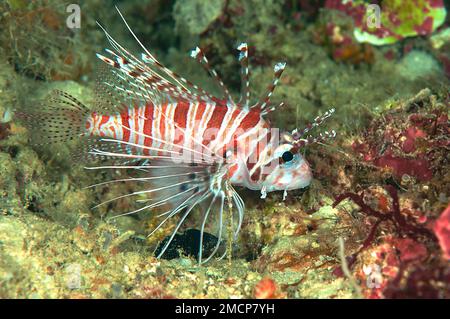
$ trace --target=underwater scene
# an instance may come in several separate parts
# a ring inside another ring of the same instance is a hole
[[[450,298],[450,30],[449,15],[450,1],[438,0],[114,0],[63,1],[59,0],[1,0],[0,9],[0,299],[124,298],[129,299],[359,299]]]

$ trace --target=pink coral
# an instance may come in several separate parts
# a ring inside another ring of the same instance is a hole
[[[378,167],[390,169],[395,177],[401,179],[405,174],[413,177],[422,182],[429,181],[437,175],[433,172],[434,161],[439,158],[438,152],[449,145],[449,141],[447,137],[449,133],[448,124],[448,115],[435,111],[428,114],[420,113],[413,113],[407,119],[400,113],[393,113],[386,116],[384,121],[373,123],[364,135],[364,139],[355,141],[352,146],[353,150],[360,155],[363,160],[371,163]]]
[[[450,260],[450,204],[444,211],[438,219],[437,219],[433,228],[435,234],[439,241],[443,254],[444,258]]]
[[[255,285],[253,294],[256,299],[271,299],[276,298],[276,294],[277,288],[276,283],[270,278],[264,278],[261,280]]]
[[[355,30],[354,35],[359,42],[367,42],[376,45],[380,45],[391,44],[406,37],[427,35],[431,33],[445,21],[446,13],[443,0],[420,0],[412,1],[390,0],[382,1],[378,7],[380,15],[378,19],[379,24],[371,25],[366,21],[376,17],[376,13],[369,9],[367,2],[359,0],[350,0],[346,1],[338,0],[327,0],[325,4],[325,8],[341,11],[353,19],[355,26]]]

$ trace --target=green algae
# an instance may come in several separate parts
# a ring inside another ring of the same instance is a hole
[[[198,35],[205,31],[213,21],[217,19],[221,14],[224,6],[225,1],[221,0],[215,0],[206,2],[199,0],[190,0],[175,1],[173,15],[176,22],[176,27],[179,32],[183,33],[183,29],[192,35]]]

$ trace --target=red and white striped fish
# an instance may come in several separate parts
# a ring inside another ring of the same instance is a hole
[[[335,136],[335,131],[326,132],[315,138],[307,134],[309,130],[319,125],[334,112],[333,108],[317,118],[304,129],[281,133],[270,126],[264,117],[276,108],[270,105],[270,98],[285,67],[285,63],[275,64],[274,79],[264,96],[254,104],[250,103],[248,57],[248,46],[244,43],[238,46],[243,87],[240,100],[236,103],[216,72],[210,66],[203,52],[198,47],[190,54],[201,63],[217,82],[222,91],[222,97],[214,96],[163,66],[142,44],[133,32],[118,9],[117,10],[131,34],[143,50],[140,58],[133,55],[116,41],[100,24],[112,48],[97,56],[108,65],[106,73],[101,75],[97,90],[98,96],[95,113],[69,94],[59,91],[55,91],[44,109],[37,114],[24,116],[39,138],[45,138],[51,142],[61,142],[79,137],[86,137],[94,141],[89,150],[90,155],[117,159],[112,165],[94,166],[87,169],[111,169],[136,170],[141,176],[109,181],[94,186],[118,182],[142,182],[146,188],[105,201],[95,207],[126,197],[138,197],[142,207],[116,216],[130,215],[143,211],[167,210],[157,215],[163,218],[152,234],[173,217],[180,216],[171,236],[157,256],[162,256],[186,219],[196,207],[202,210],[200,224],[199,263],[206,262],[216,253],[224,240],[235,240],[241,227],[244,211],[244,202],[232,186],[243,186],[253,190],[260,190],[263,199],[268,191],[285,191],[307,187],[312,180],[311,168],[299,152],[304,146]],[[216,235],[218,239],[214,248],[207,258],[203,257],[203,238],[208,219],[217,222]],[[224,231],[227,222],[233,231],[230,239]]]

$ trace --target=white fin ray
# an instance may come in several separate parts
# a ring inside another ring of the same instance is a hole
[[[167,239],[157,257],[162,257],[184,222],[197,206],[207,205],[201,220],[201,242],[202,242],[207,222],[218,222],[217,235],[217,242],[208,257],[203,261],[202,244],[200,244],[199,263],[208,262],[217,252],[224,238],[235,240],[241,227],[245,204],[232,187],[230,194],[224,192],[223,187],[226,181],[227,165],[222,157],[217,155],[206,145],[193,134],[186,134],[186,130],[182,128],[167,114],[162,110],[164,103],[184,101],[196,106],[195,102],[204,101],[212,104],[218,100],[202,89],[163,66],[143,45],[132,30],[120,11],[116,8],[130,33],[144,51],[140,60],[122,46],[100,25],[113,49],[106,49],[106,54],[97,56],[110,67],[109,72],[114,77],[102,79],[101,83],[108,95],[117,95],[115,102],[119,107],[140,105],[140,102],[152,103],[154,108],[161,113],[160,120],[170,124],[182,133],[187,142],[183,145],[175,144],[158,136],[154,137],[129,127],[122,125],[122,130],[127,130],[141,142],[125,141],[109,138],[101,138],[98,143],[102,147],[92,147],[90,151],[92,155],[115,159],[119,161],[127,160],[136,162],[136,166],[125,163],[110,165],[100,165],[86,168],[93,170],[106,169],[119,170],[129,175],[128,169],[132,170],[132,175],[125,178],[119,178],[90,186],[103,186],[121,182],[144,183],[145,188],[108,199],[94,207],[98,207],[123,199],[137,197],[137,202],[143,206],[110,217],[115,218],[145,212],[149,212],[164,219],[149,236],[159,229],[171,218],[180,215],[174,231]],[[232,227],[233,232],[228,236],[224,236],[224,212],[225,202],[232,206],[231,214],[236,214]],[[187,163],[173,161],[172,155],[181,156],[179,149],[201,155],[201,161],[190,159]],[[209,70],[219,83],[229,103],[234,104],[230,95],[215,71]],[[144,146],[141,141],[146,139],[155,142]],[[166,205],[172,206],[165,212],[157,212]],[[207,59],[202,57],[202,62],[209,68]],[[136,177],[133,171],[137,174],[145,173],[145,177]]]
[[[212,96],[197,86],[183,79],[186,83],[190,85],[190,89],[180,83],[179,77],[165,67],[155,59],[149,64],[139,59],[118,43],[106,30],[101,24],[97,22],[104,32],[110,44],[117,52],[107,49],[106,52],[112,57],[110,58],[97,54],[100,59],[120,72],[133,81],[138,81],[140,85],[134,85],[135,89],[145,87],[149,92],[156,91],[156,94],[164,94],[168,98],[192,100],[203,100],[208,101],[212,99]],[[164,72],[169,78],[165,77],[156,71]],[[148,50],[144,48],[148,55]],[[134,37],[136,38],[133,32]]]

